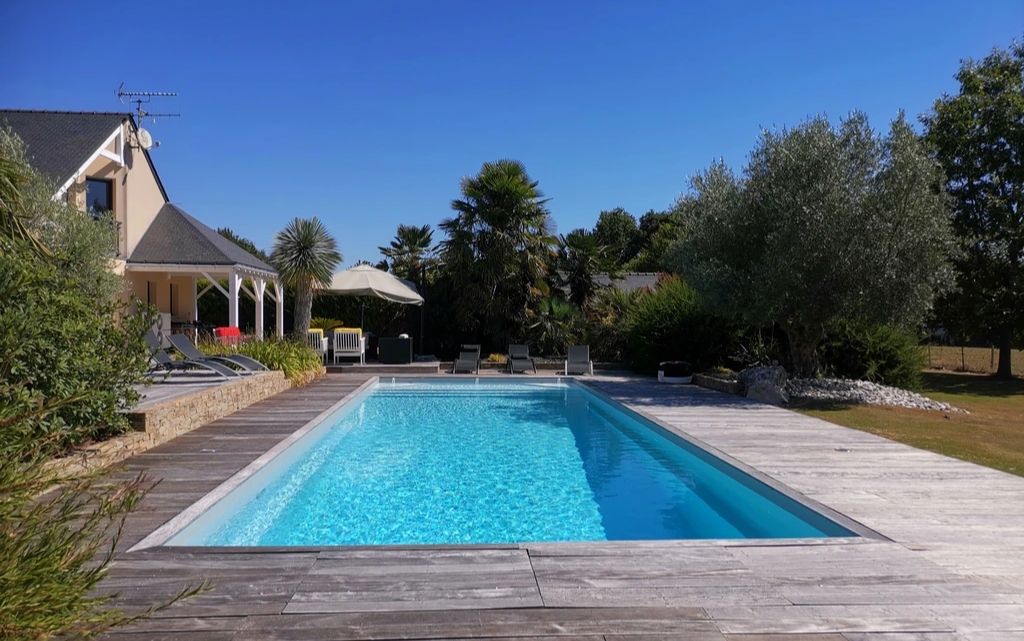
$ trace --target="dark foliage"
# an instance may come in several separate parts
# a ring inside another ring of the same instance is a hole
[[[911,331],[884,325],[859,326],[849,323],[840,323],[829,330],[821,347],[821,355],[824,372],[829,375],[869,381],[906,388],[917,387],[920,382],[920,373],[925,364],[925,358],[916,335]]]
[[[646,373],[656,372],[659,361],[680,360],[689,362],[699,369],[718,365],[726,355],[734,351],[737,338],[736,330],[731,323],[706,311],[696,292],[678,277],[672,276],[663,279],[654,291],[640,294],[626,316],[627,331],[625,358],[635,370]]]

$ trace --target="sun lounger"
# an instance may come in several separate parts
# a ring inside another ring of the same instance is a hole
[[[221,363],[207,360],[197,361],[188,359],[184,360],[174,360],[161,346],[161,339],[154,331],[146,332],[145,339],[151,351],[151,360],[153,365],[149,373],[170,373],[176,371],[203,369],[222,379],[240,376],[240,373]]]
[[[249,374],[258,371],[265,371],[269,368],[254,359],[241,355],[209,356],[200,351],[188,337],[182,334],[175,334],[168,337],[173,347],[187,359],[198,362],[213,361],[226,365],[242,368],[242,374]]]
[[[453,366],[452,373],[479,373],[480,363],[480,345],[471,345],[465,344],[461,346],[459,356],[456,360]]]
[[[530,357],[528,345],[522,344],[517,345],[509,345],[508,362],[509,373],[515,374],[516,372],[524,373],[531,369],[535,374],[537,370],[534,359]]]
[[[590,359],[588,345],[579,345],[569,347],[565,364],[565,374],[586,374],[593,375],[593,363]]]
[[[175,360],[162,349],[151,354],[151,359],[155,365],[150,369],[150,374],[201,369],[206,370],[221,379],[241,376],[241,372],[232,369],[220,363],[212,361]]]

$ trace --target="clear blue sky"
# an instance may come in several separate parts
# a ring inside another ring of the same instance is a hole
[[[300,3],[214,2],[49,3],[42,0],[1,0],[0,5],[0,107],[116,111],[115,89],[122,80],[130,88],[178,91],[180,96],[153,106],[158,110],[181,111],[184,117],[146,125],[163,144],[152,154],[172,199],[212,226],[226,226],[268,248],[277,229],[293,216],[320,216],[338,238],[347,263],[376,258],[398,223],[435,224],[448,215],[461,177],[476,172],[483,161],[506,157],[522,160],[551,200],[550,207],[560,230],[592,225],[599,211],[621,205],[635,214],[667,207],[686,187],[689,176],[718,157],[741,165],[761,128],[794,124],[818,112],[835,118],[860,108],[881,128],[902,108],[915,119],[942,92],[955,90],[953,76],[962,57],[978,57],[1024,33],[1024,4],[1019,0],[983,2],[707,2],[506,2],[386,1],[334,2],[302,7]]]

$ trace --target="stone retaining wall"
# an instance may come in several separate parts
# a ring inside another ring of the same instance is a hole
[[[258,373],[201,390],[195,393],[148,406],[141,410],[128,413],[133,430],[144,432],[152,442],[151,446],[159,444],[209,423],[289,388],[290,383],[281,370]]]
[[[717,391],[737,395],[742,395],[743,391],[743,384],[739,381],[734,381],[712,377],[702,374],[694,374],[692,381],[696,385]]]
[[[159,402],[128,413],[130,423],[134,431],[82,448],[70,456],[53,461],[62,474],[72,474],[107,466],[149,449],[288,389],[292,385],[281,370],[254,374],[240,379],[201,389],[193,393]]]

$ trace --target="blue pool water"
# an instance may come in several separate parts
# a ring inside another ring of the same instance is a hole
[[[698,448],[576,384],[470,381],[382,383],[347,404],[172,538],[168,545],[245,546],[295,546],[726,538],[773,538],[850,536],[852,532]]]

